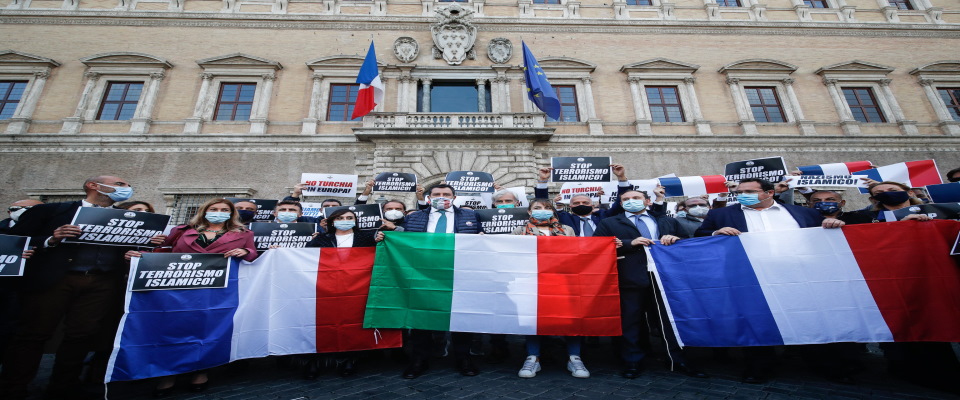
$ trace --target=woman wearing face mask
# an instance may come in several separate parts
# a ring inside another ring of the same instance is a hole
[[[878,202],[869,210],[874,214],[874,222],[885,222],[886,220],[884,211],[893,211],[914,205],[924,204],[920,199],[916,198],[912,190],[907,186],[899,182],[887,181],[869,184],[868,188],[871,198]],[[901,220],[913,220],[926,221],[932,219],[925,214],[911,214]]]
[[[404,231],[405,218],[406,214],[406,207],[404,203],[398,200],[390,200],[383,204],[383,216],[384,218],[381,230]]]
[[[305,246],[307,247],[336,248],[353,247],[376,247],[375,231],[363,231],[358,228],[356,214],[348,209],[342,209],[334,212],[327,218],[327,231],[319,234]],[[357,363],[359,352],[342,352],[331,355],[336,363],[337,373],[342,377],[352,376],[356,373]],[[305,364],[302,372],[304,379],[314,379],[319,374],[323,358],[318,355],[306,355]]]
[[[557,219],[556,210],[549,199],[533,199],[528,209],[530,218],[526,225],[517,227],[512,233],[516,235],[555,236],[576,236],[572,227],[560,224]],[[540,369],[540,336],[530,335],[525,338],[528,356],[517,375],[522,378],[533,378]],[[565,337],[569,358],[567,362],[567,368],[574,378],[589,378],[590,374],[584,365],[580,357],[582,338],[574,336]]]
[[[118,208],[124,209],[137,212],[144,212],[155,213],[155,209],[150,203],[142,201],[129,201],[117,205]]]
[[[171,246],[174,253],[222,253],[226,257],[239,257],[250,262],[258,257],[254,241],[253,232],[245,228],[241,223],[233,203],[225,199],[216,198],[208,201],[198,208],[197,212],[187,224],[173,228],[160,246]],[[172,394],[177,376],[167,376],[160,379],[154,391],[155,397],[164,397]],[[205,370],[192,373],[190,380],[190,391],[201,392],[207,388],[209,382]],[[140,254],[132,254],[135,258]]]

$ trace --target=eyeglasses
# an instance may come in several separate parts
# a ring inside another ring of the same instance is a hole
[[[12,206],[8,208],[8,212],[14,212],[18,211],[22,209],[29,209],[33,207],[31,206]]]

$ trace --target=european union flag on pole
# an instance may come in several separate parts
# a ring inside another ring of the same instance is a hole
[[[528,98],[541,110],[554,120],[559,120],[561,112],[561,107],[559,99],[556,93],[548,81],[544,72],[524,42],[522,42],[524,61],[524,71]]]

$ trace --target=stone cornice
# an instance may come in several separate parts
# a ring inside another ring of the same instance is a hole
[[[174,135],[86,134],[69,136],[56,134],[24,134],[20,135],[0,135],[0,154],[25,153],[214,153],[218,152],[249,153],[373,152],[375,148],[446,149],[514,149],[521,142],[532,143],[534,135],[530,137],[499,140],[469,140],[478,137],[464,134],[440,143],[426,140],[425,135],[416,135],[422,139],[392,141],[385,137],[383,143],[360,143],[355,135]],[[780,154],[795,153],[864,152],[895,152],[960,153],[960,137],[930,136],[751,136],[647,136],[625,135],[553,135],[549,141],[533,143],[540,150],[554,152],[582,152],[587,145],[591,152],[682,153],[702,153],[713,152],[736,153],[752,152]]]
[[[474,23],[485,32],[535,32],[676,34],[784,35],[890,37],[931,37],[960,38],[960,24],[860,23],[837,23],[786,21],[702,20],[629,20],[595,19],[498,18],[480,17]],[[188,12],[151,13],[126,11],[0,10],[0,24],[138,26],[206,27],[265,29],[345,30],[365,30],[428,31],[434,18],[421,16],[376,16],[293,14],[235,14]]]

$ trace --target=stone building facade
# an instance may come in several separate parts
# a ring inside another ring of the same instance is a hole
[[[726,162],[783,154],[789,166],[861,160],[879,164],[934,158],[944,173],[960,163],[960,0],[613,0],[472,0],[456,2],[429,0],[0,0],[0,85],[3,107],[0,121],[0,203],[30,197],[51,201],[75,198],[86,176],[117,173],[135,185],[137,196],[170,213],[213,195],[277,198],[287,194],[302,172],[359,174],[363,179],[381,171],[415,172],[424,183],[437,182],[450,170],[490,171],[503,186],[532,185],[536,167],[547,165],[551,156],[606,155],[627,166],[631,178],[718,174]],[[371,39],[375,44],[387,100],[361,121],[345,121],[355,78]],[[561,121],[548,121],[526,98],[522,67],[521,40],[529,46],[565,103]],[[460,111],[441,111],[451,94]]]

